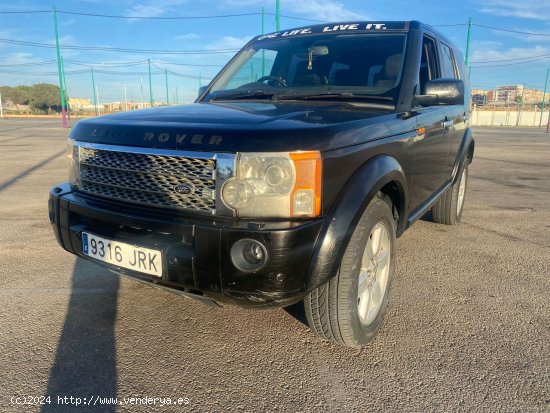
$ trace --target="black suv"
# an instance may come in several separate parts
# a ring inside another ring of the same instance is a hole
[[[230,303],[245,306],[287,306],[303,300],[310,327],[322,337],[348,346],[362,346],[376,335],[385,313],[396,260],[395,239],[430,209],[435,222],[453,225],[461,221],[469,167],[474,151],[473,133],[468,125],[470,102],[468,82],[460,51],[429,25],[413,22],[358,22],[317,25],[258,36],[246,44],[190,105],[130,112],[80,121],[71,131],[68,148],[70,180],[51,189],[48,212],[59,244],[69,252],[116,268],[119,272],[209,303]]]

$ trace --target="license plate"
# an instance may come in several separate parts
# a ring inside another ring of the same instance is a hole
[[[151,249],[124,243],[105,238],[90,233],[82,232],[83,249],[83,253],[92,258],[111,264],[128,269],[160,277],[162,276],[162,255],[161,251]]]

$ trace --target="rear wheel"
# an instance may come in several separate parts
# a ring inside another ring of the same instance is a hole
[[[466,159],[464,167],[460,172],[460,177],[451,187],[446,193],[442,195],[438,201],[432,206],[432,219],[434,222],[448,225],[457,225],[461,220],[464,204],[467,186],[468,174],[468,159]]]
[[[395,254],[396,226],[391,207],[383,199],[375,198],[366,209],[352,235],[341,262],[337,276],[308,294],[304,301],[306,316],[311,329],[323,338],[341,344],[353,347],[361,347],[373,339],[381,326],[387,307],[392,278],[395,266]]]

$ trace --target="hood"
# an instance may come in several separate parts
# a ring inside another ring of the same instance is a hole
[[[404,126],[401,122],[396,122],[397,113],[373,109],[367,106],[345,103],[309,102],[231,102],[197,103],[189,105],[126,112],[87,119],[77,123],[70,134],[71,138],[80,141],[118,145],[215,152],[322,150],[334,149],[398,133],[395,129],[396,124]]]

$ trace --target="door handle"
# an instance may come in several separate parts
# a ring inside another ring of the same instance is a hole
[[[452,127],[453,125],[453,121],[451,120],[447,120],[443,122],[443,128],[447,129],[448,128]]]

